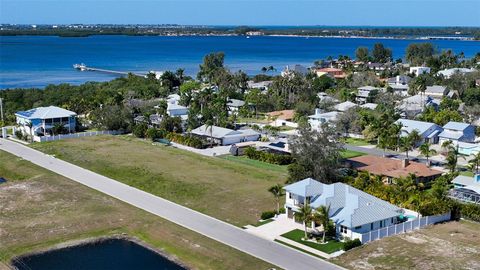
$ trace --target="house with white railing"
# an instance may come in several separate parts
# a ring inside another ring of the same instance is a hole
[[[351,239],[358,238],[363,234],[399,223],[402,219],[404,211],[398,207],[355,188],[343,183],[324,184],[313,179],[308,178],[285,187],[286,193],[286,201],[285,206],[287,217],[294,222],[299,222],[295,215],[307,203],[313,210],[322,206],[330,207],[329,218],[334,222],[338,237],[343,238],[347,237]],[[315,228],[317,224],[313,224]]]
[[[40,107],[24,111],[19,111],[15,113],[16,118],[16,122],[22,132],[27,135],[32,136],[37,136],[54,135],[54,127],[59,126],[64,128],[64,131],[70,133],[75,132],[76,122],[76,113],[65,109],[54,106],[47,107]]]

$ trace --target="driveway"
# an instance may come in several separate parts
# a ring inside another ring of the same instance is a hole
[[[8,152],[70,179],[139,208],[184,227],[251,255],[282,268],[296,270],[320,269],[324,270],[343,269],[340,267],[323,260],[269,240],[251,234],[239,228],[201,213],[132,187],[72,164],[42,153],[23,145],[4,139],[0,139],[0,149]]]
[[[287,219],[287,214],[281,214],[271,222],[258,227],[250,226],[245,230],[248,232],[258,236],[272,241],[277,238],[281,235],[290,231],[297,229],[304,230],[304,228],[302,224],[297,223],[290,219]]]

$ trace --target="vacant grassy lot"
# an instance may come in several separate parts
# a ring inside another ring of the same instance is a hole
[[[6,264],[12,257],[26,252],[42,250],[63,242],[93,237],[124,234],[135,237],[175,257],[194,269],[254,269],[269,269],[270,265],[262,261],[205,237],[95,191],[4,152],[0,151],[0,176],[7,178],[8,182],[0,185],[0,269],[7,269]]]
[[[282,165],[272,164],[265,162],[252,159],[249,158],[245,156],[241,156],[223,155],[224,156],[220,156],[220,158],[251,166],[261,169],[274,171],[287,174],[287,171],[288,165]]]
[[[218,158],[205,157],[194,153],[165,146],[154,146],[150,143],[129,137],[100,136],[86,138],[65,140],[47,143],[34,144],[33,147],[62,159],[154,194],[228,222],[238,226],[256,223],[262,211],[273,210],[275,206],[274,197],[266,190],[271,186],[277,183],[284,183],[286,179],[286,172],[268,170],[264,168]]]
[[[332,260],[332,261],[350,269],[420,269],[425,270],[432,269],[480,269],[480,224],[466,221],[452,222],[437,225],[424,229],[401,235],[386,238],[349,251],[346,253]]]

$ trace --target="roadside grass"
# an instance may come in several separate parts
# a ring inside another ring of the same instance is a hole
[[[274,241],[282,244],[283,245],[284,245],[297,250],[310,255],[316,257],[321,258],[319,259],[324,259],[325,261],[325,258],[314,253],[312,253],[303,249],[300,248],[296,246],[291,245],[287,243],[277,239],[274,240]]]
[[[351,250],[337,257],[330,259],[330,261],[352,270],[369,269],[422,269],[426,270],[447,269],[480,269],[480,223],[465,221],[453,221],[426,227],[419,230],[374,241]]]
[[[266,219],[268,220],[259,221],[255,224],[253,224],[253,226],[258,227],[269,223],[275,221],[272,219]]]
[[[332,240],[327,242],[326,244],[310,242],[311,241],[305,241],[301,239],[304,237],[304,231],[297,229],[296,229],[281,235],[281,236],[299,243],[326,253],[329,254],[343,249],[343,243],[336,240]]]
[[[278,183],[284,183],[287,177],[287,171],[271,170],[272,166],[259,163],[244,163],[213,157],[208,157],[167,146],[152,146],[150,142],[145,141],[126,136],[98,136],[33,144],[32,147],[77,165],[180,204],[225,221],[240,227],[244,225],[256,223],[262,212],[273,209],[275,205],[273,196],[268,192],[268,188]]]
[[[467,170],[462,170],[464,171],[460,171],[459,174],[464,176],[473,177],[474,175],[475,174],[471,171]]]
[[[366,155],[366,153],[361,152],[357,151],[347,150],[342,150],[340,154],[342,158],[346,159]]]
[[[8,182],[0,184],[0,269],[6,268],[12,258],[26,253],[42,251],[63,243],[99,237],[125,235],[139,239],[159,250],[177,259],[193,269],[252,269],[252,264],[261,269],[268,269],[274,266],[237,250],[122,202],[63,177],[0,150],[0,176],[7,178]]]
[[[273,164],[248,158],[249,157],[243,156],[222,155],[218,157],[231,161],[251,166],[256,167],[260,169],[275,171],[283,173],[287,173],[287,165],[281,165]]]
[[[347,138],[343,139],[344,143],[351,145],[358,146],[362,146],[371,145],[371,143],[364,139],[350,138]]]

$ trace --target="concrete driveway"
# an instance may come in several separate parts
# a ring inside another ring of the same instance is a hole
[[[281,235],[290,231],[297,229],[304,230],[304,228],[302,224],[297,223],[290,219],[288,219],[286,214],[281,214],[271,222],[258,227],[253,226],[249,226],[246,230],[248,232],[263,238],[273,241]]]

